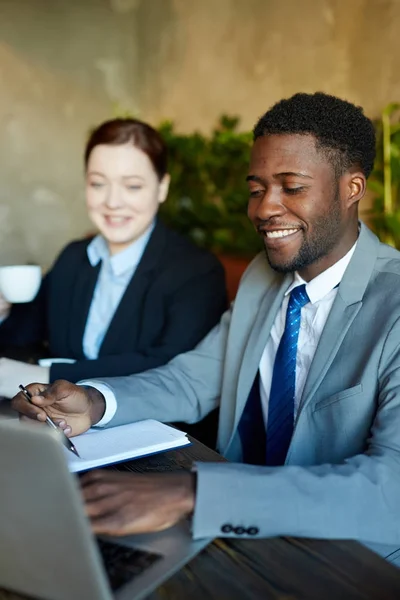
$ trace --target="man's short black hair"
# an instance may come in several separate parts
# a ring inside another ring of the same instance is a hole
[[[367,178],[371,173],[375,157],[375,132],[372,122],[364,114],[362,108],[336,97],[320,92],[312,94],[298,93],[288,99],[283,99],[277,103],[259,119],[253,130],[254,140],[260,137],[275,134],[311,134],[316,138],[317,148],[325,151],[338,176],[342,174],[350,167],[354,165],[361,169]]]

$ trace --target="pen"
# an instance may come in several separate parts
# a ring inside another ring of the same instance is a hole
[[[57,431],[61,436],[62,442],[66,448],[76,455],[76,456],[80,458],[80,456],[74,445],[71,441],[65,434],[63,430],[58,427],[48,415],[46,415],[46,423],[51,427]],[[19,387],[22,392],[27,400],[31,403],[32,395],[24,386],[20,384]]]

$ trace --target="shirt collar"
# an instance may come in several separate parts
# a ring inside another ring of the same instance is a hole
[[[151,226],[137,239],[126,248],[120,252],[110,257],[110,255],[107,243],[103,236],[97,235],[90,243],[87,248],[87,254],[89,261],[92,266],[96,266],[101,261],[108,262],[114,275],[119,276],[127,271],[135,268],[139,264],[147,244],[155,226],[155,221]]]
[[[302,284],[306,284],[306,291],[312,304],[316,303],[323,298],[334,288],[339,284],[354,253],[357,243],[357,241],[346,255],[334,264],[309,282],[305,282],[297,272],[294,273],[293,281],[285,293],[286,296],[296,287]]]

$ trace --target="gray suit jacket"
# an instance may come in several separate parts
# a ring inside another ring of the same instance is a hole
[[[292,277],[278,274],[271,270],[264,256],[257,256],[244,274],[234,305],[222,318],[220,323],[193,351],[180,355],[166,366],[133,376],[99,380],[112,387],[119,407],[109,426],[147,418],[169,421],[196,422],[220,403],[219,449],[232,463],[198,463],[197,497],[193,525],[194,537],[236,536],[238,526],[241,537],[250,536],[248,528],[257,528],[261,537],[281,535],[324,538],[350,538],[362,541],[391,560],[400,562],[400,253],[382,243],[362,224],[356,250],[345,273],[323,332],[305,386],[285,467],[258,467],[241,464],[242,452],[237,427],[277,312]]]

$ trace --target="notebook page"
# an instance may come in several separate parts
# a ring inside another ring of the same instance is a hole
[[[70,472],[76,472],[154,453],[186,445],[190,443],[185,433],[154,420],[146,420],[138,422],[107,429],[92,429],[82,435],[72,438],[75,446],[81,458],[77,457],[66,449]]]

